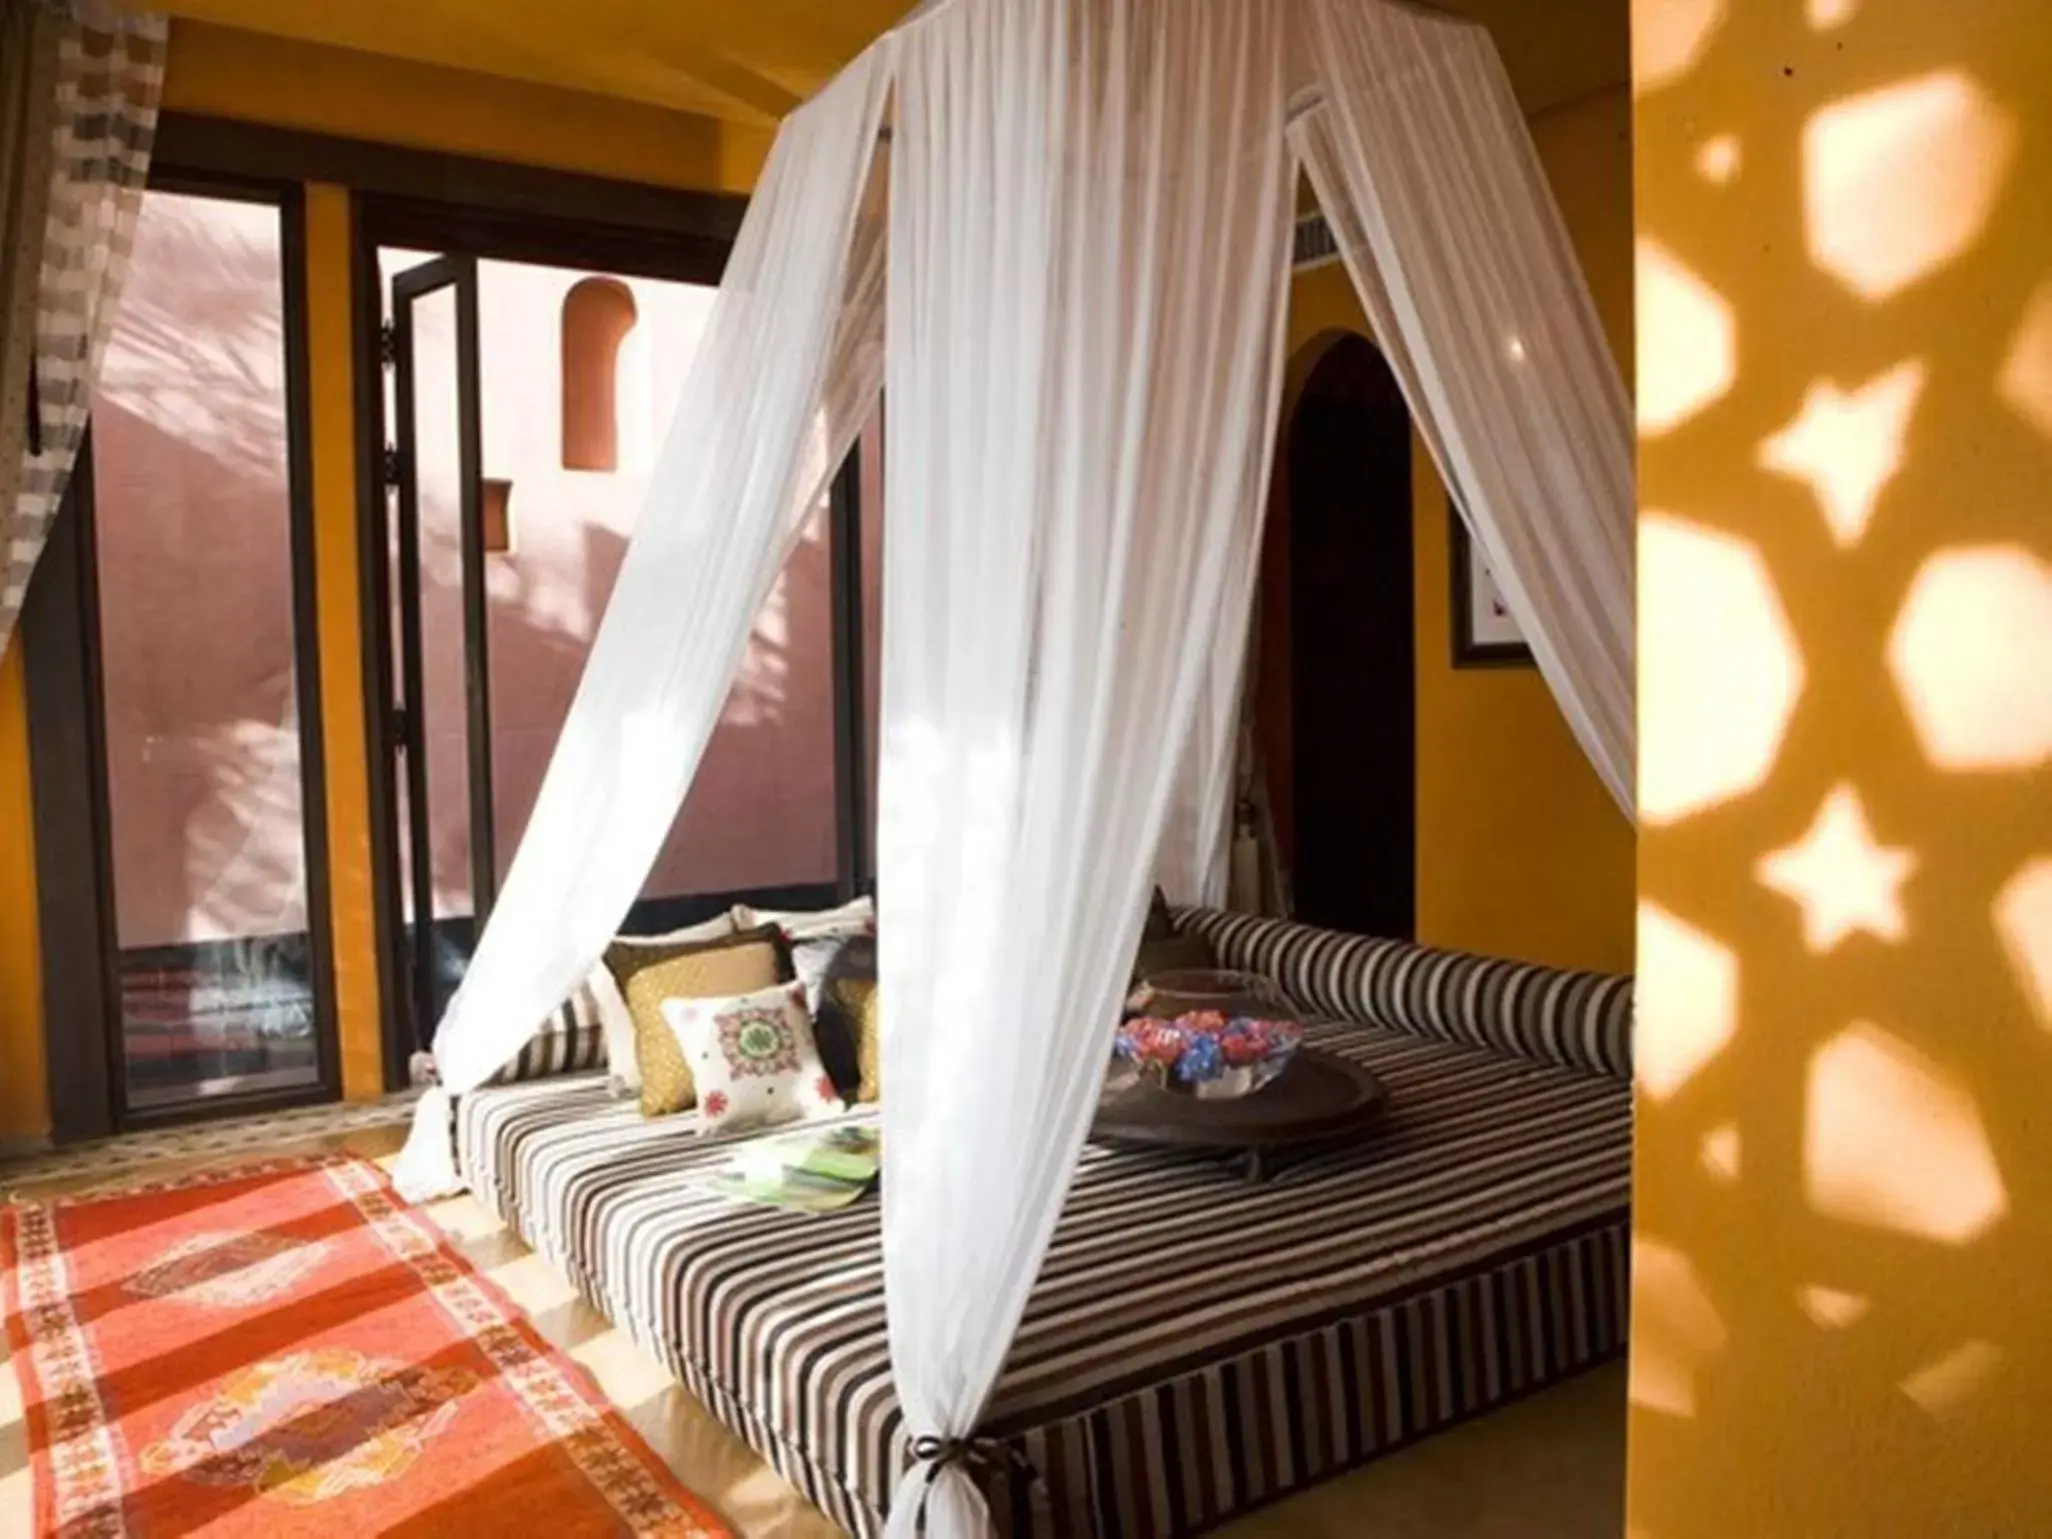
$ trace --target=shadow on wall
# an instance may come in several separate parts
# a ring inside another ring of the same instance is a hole
[[[2052,1248],[2052,331],[2052,50],[2041,5],[2012,0],[1962,7],[1898,0],[1638,0],[1635,39],[1639,295],[1641,763],[1639,1101],[1631,1436],[1631,1533],[1642,1536],[2052,1533],[2052,1482],[2038,1434],[2052,1395],[2052,1337],[2042,1303]]]
[[[95,423],[107,743],[120,943],[124,949],[291,936],[307,925],[301,756],[295,678],[281,302],[276,212],[265,206],[155,193],[146,200],[135,264],[109,357]],[[762,617],[707,759],[707,771],[650,883],[652,893],[716,889],[754,857],[750,831],[831,826],[828,547],[817,527],[798,549]],[[625,550],[624,535],[587,517],[563,487],[617,491],[610,476],[558,476],[558,495],[529,510],[562,526],[537,556],[488,558],[503,867],[531,805]],[[469,889],[459,567],[453,506],[423,520],[429,719],[447,725],[430,747],[437,890],[460,911]],[[820,805],[801,816],[778,799],[805,775],[824,742]],[[534,316],[534,335],[554,338],[554,312]],[[528,473],[523,484],[530,505],[542,477]]]

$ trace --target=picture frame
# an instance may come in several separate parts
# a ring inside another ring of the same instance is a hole
[[[1533,655],[1488,566],[1475,551],[1465,518],[1457,504],[1448,502],[1452,584],[1451,599],[1453,667],[1458,668],[1536,667]]]

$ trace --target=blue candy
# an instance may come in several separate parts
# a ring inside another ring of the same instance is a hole
[[[1210,1035],[1197,1035],[1190,1040],[1176,1066],[1177,1077],[1187,1083],[1202,1083],[1217,1078],[1225,1067],[1221,1048],[1217,1039]]]

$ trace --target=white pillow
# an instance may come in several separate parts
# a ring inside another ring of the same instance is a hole
[[[875,906],[873,898],[864,896],[838,907],[816,911],[780,911],[755,909],[745,905],[737,905],[729,916],[737,929],[752,929],[764,924],[777,924],[792,941],[871,932],[875,930]]]
[[[802,984],[789,983],[748,994],[717,999],[664,999],[660,1008],[692,1072],[704,1132],[739,1133],[841,1112],[845,1108],[819,1057]]]
[[[642,1078],[635,1052],[634,1023],[616,979],[603,957],[587,977],[586,984],[596,1003],[605,1038],[610,1078],[616,1095],[640,1090]],[[612,944],[625,947],[651,947],[723,939],[737,932],[732,914],[723,913],[703,922],[659,935],[619,935]]]

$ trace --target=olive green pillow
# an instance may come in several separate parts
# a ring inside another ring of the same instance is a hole
[[[836,1014],[846,1021],[848,1031],[854,1041],[854,1054],[858,1069],[858,1082],[850,1099],[862,1103],[880,1103],[881,1090],[880,1026],[878,986],[875,979],[849,977],[828,984]]]
[[[667,1115],[692,1106],[696,1097],[691,1071],[661,1010],[664,999],[725,997],[752,993],[789,980],[786,945],[775,926],[766,926],[724,938],[664,945],[616,944],[608,949],[605,963],[615,976],[634,1026],[636,1061],[642,1079],[640,1105],[643,1116]]]

